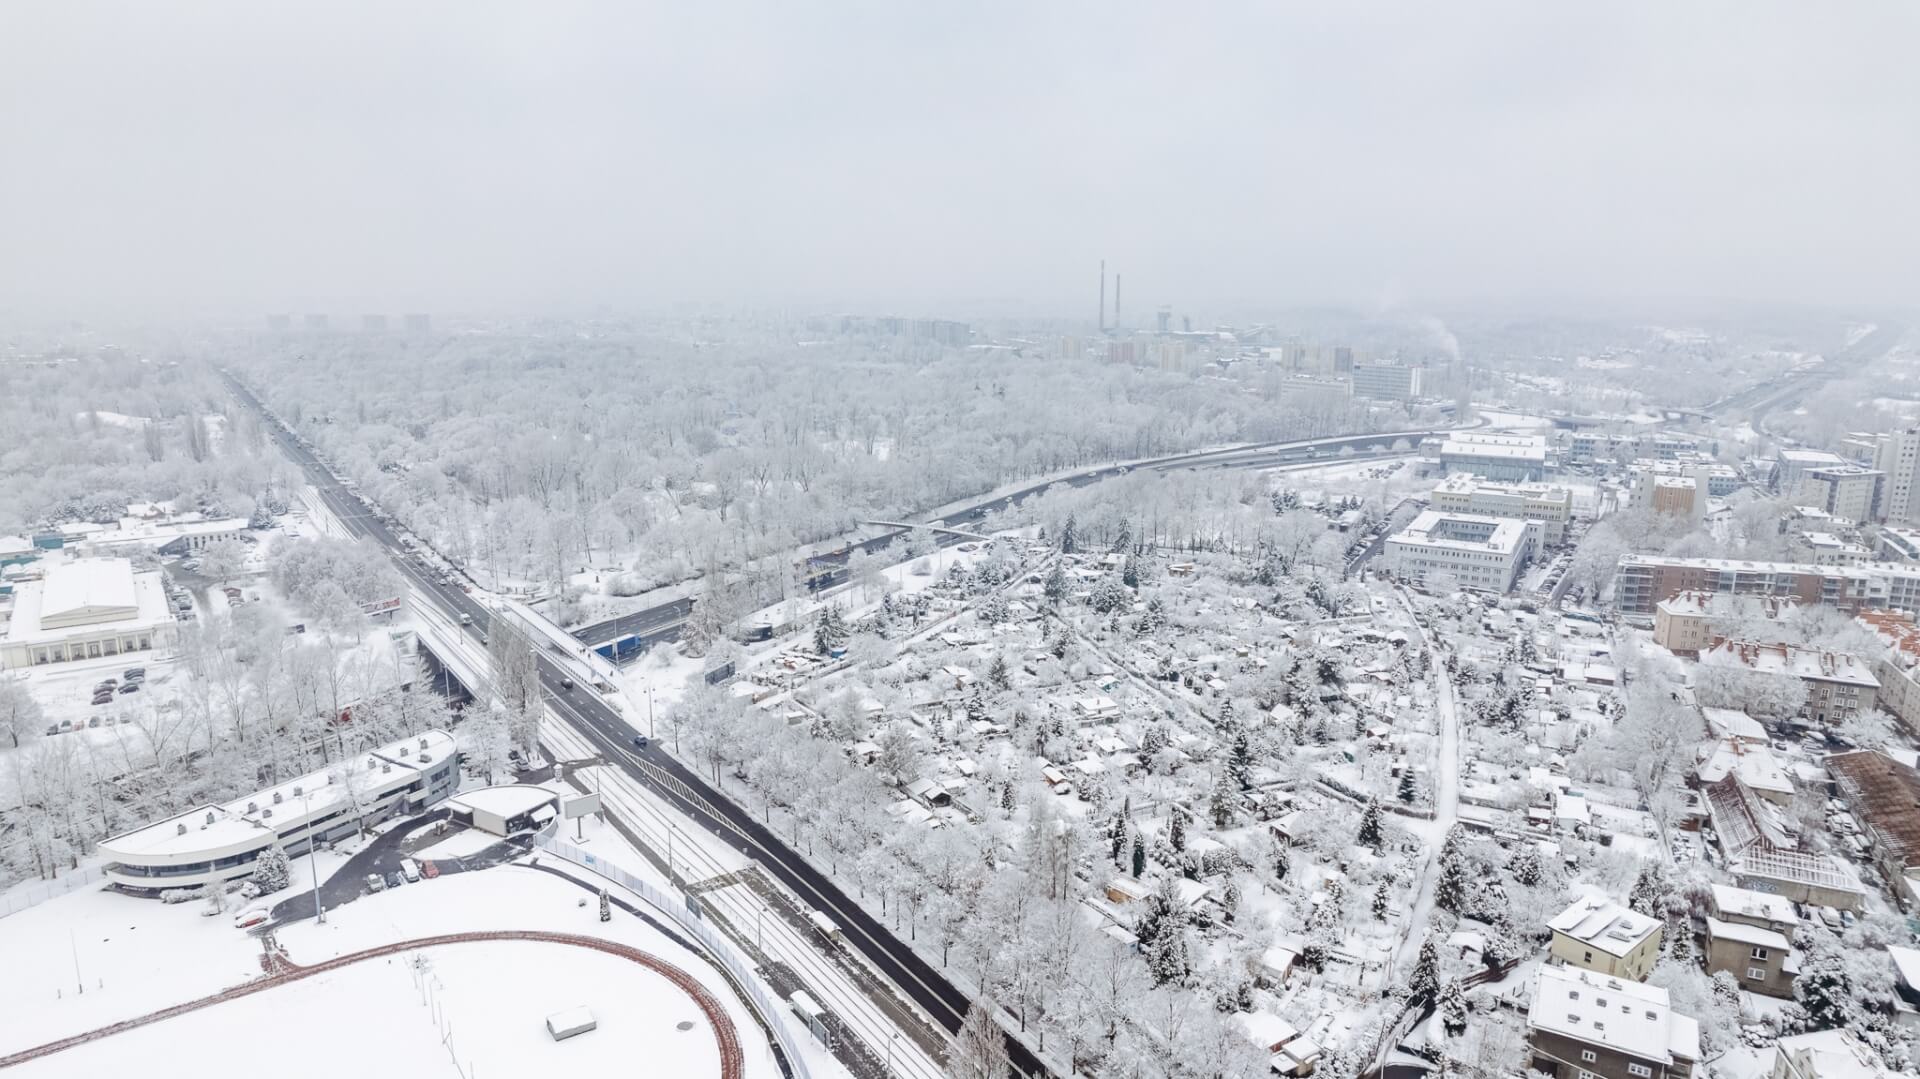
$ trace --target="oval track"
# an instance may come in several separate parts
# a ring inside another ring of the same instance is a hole
[[[477,931],[418,938],[351,953],[304,967],[281,960],[277,965],[280,972],[197,999],[0,1057],[1,1069],[118,1034],[357,963],[421,949],[462,943],[514,941],[556,944],[589,949],[621,957],[660,974],[691,997],[706,1016],[713,1029],[720,1056],[722,1079],[742,1079],[744,1063],[737,1031],[722,1007],[703,984],[679,967],[639,949],[598,938],[566,933],[539,931]]]

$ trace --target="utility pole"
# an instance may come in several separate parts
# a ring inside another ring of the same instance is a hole
[[[302,788],[303,815],[307,817],[310,870],[317,923],[325,924],[324,910],[321,899],[321,883],[317,870],[317,858],[315,852],[317,837],[313,834],[310,810],[310,793]]]

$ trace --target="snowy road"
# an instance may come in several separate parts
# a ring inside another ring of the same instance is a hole
[[[1414,905],[1406,921],[1407,934],[1400,944],[1388,973],[1390,983],[1395,972],[1410,969],[1435,908],[1434,888],[1439,850],[1448,832],[1457,819],[1459,786],[1459,721],[1453,685],[1446,672],[1443,659],[1427,630],[1414,618],[1430,660],[1430,681],[1440,721],[1439,741],[1434,770],[1434,795],[1435,819],[1428,821],[1409,820],[1410,829],[1422,835],[1427,850]],[[1400,594],[1410,616],[1414,615],[1414,603],[1402,590]]]

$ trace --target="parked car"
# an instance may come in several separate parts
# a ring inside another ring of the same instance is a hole
[[[91,703],[94,707],[112,702],[113,696],[111,691],[107,691],[96,695],[92,698]],[[69,725],[66,729],[72,729]]]
[[[365,882],[370,893],[377,893],[385,890],[386,886],[385,880],[378,873],[371,873],[366,876]]]
[[[134,681],[143,680],[146,676],[147,672],[144,667],[135,667],[127,669],[123,672],[124,679],[128,681]]]
[[[263,907],[256,907],[244,911],[235,917],[234,924],[236,928],[244,929],[263,924],[270,920],[271,915],[268,909]]]
[[[137,682],[130,682],[119,687],[119,692],[124,695],[134,693],[139,691],[141,687],[141,683]]]
[[[400,870],[402,875],[408,883],[417,882],[420,878],[419,864],[410,858],[402,859]]]
[[[387,879],[389,887],[398,888],[402,886],[406,883],[406,879],[400,872],[396,871],[389,874]]]

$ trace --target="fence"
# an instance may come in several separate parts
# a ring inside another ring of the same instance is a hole
[[[537,847],[581,866],[631,891],[658,911],[667,915],[679,928],[701,944],[711,958],[720,964],[759,1014],[786,1057],[796,1079],[811,1079],[802,1047],[789,1027],[784,1003],[768,995],[764,987],[730,942],[687,908],[684,899],[669,894],[604,859],[557,838],[542,834],[534,840]]]
[[[44,881],[0,895],[0,918],[4,918],[45,901],[65,894],[103,878],[103,869],[98,865],[81,870],[77,870],[49,881]]]

